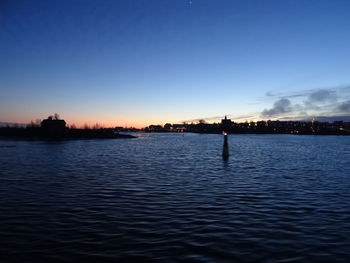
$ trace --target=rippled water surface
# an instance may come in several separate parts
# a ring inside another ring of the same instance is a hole
[[[222,160],[221,154],[223,139],[221,135],[177,134],[139,134],[137,139],[103,140],[82,140],[55,142],[33,141],[0,141],[0,262],[159,262],[350,262],[350,137],[320,136],[259,135],[230,135],[229,142],[231,156],[227,162]]]

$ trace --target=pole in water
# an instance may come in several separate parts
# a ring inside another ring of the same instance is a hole
[[[224,138],[223,150],[222,155],[223,159],[228,159],[229,155],[228,142],[228,137],[226,132],[223,132]]]

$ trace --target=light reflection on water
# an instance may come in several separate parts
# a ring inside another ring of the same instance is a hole
[[[0,141],[0,255],[4,262],[22,262],[31,258],[37,262],[60,261],[151,261],[240,262],[330,262],[348,262],[350,258],[348,247],[350,243],[350,182],[349,177],[350,137],[270,135],[230,135],[229,142],[231,157],[225,162],[221,158],[223,137],[219,135],[181,134],[139,134],[137,139],[123,140],[84,140],[53,142],[31,141]]]

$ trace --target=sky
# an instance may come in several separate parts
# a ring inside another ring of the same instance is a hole
[[[350,1],[346,0],[275,0],[191,0],[42,0],[0,0],[0,122],[26,123],[57,113],[70,124],[80,125],[97,123],[107,126],[127,126],[144,127],[151,124],[177,123],[202,119],[212,122],[220,119],[227,115],[235,121],[268,119],[308,119],[312,118],[347,119],[350,115]]]

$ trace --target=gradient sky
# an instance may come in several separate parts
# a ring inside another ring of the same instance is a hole
[[[234,119],[301,118],[313,116],[345,116],[350,114],[350,1],[278,0],[274,1],[232,0],[116,0],[110,1],[68,0],[44,1],[26,0],[0,0],[0,121],[25,123],[57,112],[70,124],[94,123],[143,127],[150,124],[172,123],[203,118],[210,120],[227,114]]]

